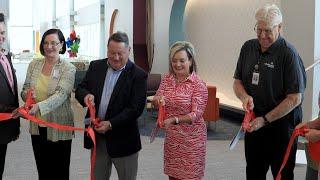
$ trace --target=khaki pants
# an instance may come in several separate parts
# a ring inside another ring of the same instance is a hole
[[[109,180],[110,176],[111,176],[112,164],[114,165],[116,170],[117,170],[118,178],[120,180],[136,180],[138,165],[138,152],[128,156],[117,158],[112,158],[108,155],[105,140],[102,136],[97,135],[96,137],[97,147],[96,162],[94,168],[94,172],[95,180]]]

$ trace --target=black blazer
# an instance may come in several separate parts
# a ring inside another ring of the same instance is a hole
[[[137,120],[143,111],[146,100],[146,89],[147,75],[144,71],[129,60],[128,61],[125,68],[121,74],[113,90],[104,120],[109,120],[112,125],[112,130],[106,132],[104,136],[106,141],[107,149],[109,156],[113,158],[127,156],[137,152],[141,149],[141,143]],[[78,101],[84,106],[84,97],[91,92],[95,97],[96,112],[98,112],[104,85],[105,78],[108,68],[107,59],[102,59],[100,60],[92,61],[86,74],[83,80],[77,88],[75,96]],[[101,134],[97,133],[95,134],[99,135]]]
[[[15,109],[19,107],[18,98],[17,85],[17,81],[14,69],[11,61],[11,57],[12,56],[8,55],[6,57],[8,58],[12,71],[14,82],[14,94],[12,91],[8,80],[4,69],[1,63],[0,64],[0,112],[2,113],[6,113],[11,112]],[[19,134],[20,130],[19,131],[20,123],[19,119],[13,119],[9,120],[0,122],[0,144],[6,144],[17,138]]]

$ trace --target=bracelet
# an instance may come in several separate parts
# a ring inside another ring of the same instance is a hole
[[[266,125],[270,123],[265,116],[264,114],[262,117],[264,121],[264,125]]]
[[[175,123],[178,124],[179,124],[179,120],[178,117],[175,116],[174,119],[175,119]]]

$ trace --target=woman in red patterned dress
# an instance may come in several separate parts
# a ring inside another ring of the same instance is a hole
[[[320,141],[320,112],[319,110],[318,118],[314,120],[310,121],[303,122],[296,126],[296,128],[300,128],[304,126],[306,126],[308,129],[305,134],[305,138],[310,142],[315,143],[319,141]],[[319,178],[319,172],[318,168],[320,167],[318,163],[318,162],[315,161],[311,159],[309,150],[306,149],[305,151],[307,159],[307,163],[306,178],[304,179],[309,180],[318,180]],[[320,109],[320,93],[319,91],[318,100],[318,106]]]
[[[168,175],[170,180],[200,180],[204,175],[207,133],[207,129],[202,116],[206,107],[208,95],[206,84],[202,81],[196,73],[196,66],[194,48],[192,43],[179,41],[171,46],[169,57],[169,74],[165,75],[153,100],[153,103],[156,108],[161,103],[165,103],[166,118],[164,121],[165,128],[164,157],[164,173]]]

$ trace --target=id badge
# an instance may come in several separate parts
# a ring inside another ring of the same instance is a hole
[[[252,79],[252,84],[254,85],[258,85],[259,81],[259,73],[257,72],[253,72]]]

